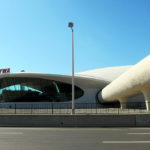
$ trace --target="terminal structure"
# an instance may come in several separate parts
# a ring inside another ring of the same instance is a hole
[[[88,71],[84,72],[76,73],[74,77],[75,79],[75,104],[86,103],[93,103],[98,104],[99,107],[107,106],[111,107],[115,107],[119,105],[123,109],[130,106],[127,104],[133,103],[142,102],[145,108],[148,112],[150,108],[149,101],[150,103],[150,56],[147,57],[135,65],[133,66],[124,66],[105,68]],[[6,70],[6,73],[0,75],[0,103],[40,103],[44,102],[61,103],[71,103],[72,92],[71,83],[72,85],[71,75],[56,75],[52,74],[32,73],[26,72],[12,73],[8,73]]]

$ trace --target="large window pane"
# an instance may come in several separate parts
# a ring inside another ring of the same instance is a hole
[[[61,102],[70,101],[72,96],[72,88],[71,84],[67,84],[65,83],[52,80],[41,79],[35,78],[4,78],[0,80],[0,102]],[[75,97],[76,99],[82,96],[84,92],[83,91],[83,90],[78,87],[75,86]]]

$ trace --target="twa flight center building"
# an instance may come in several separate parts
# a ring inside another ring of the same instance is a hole
[[[75,103],[78,107],[82,107],[82,104],[93,103],[91,104],[96,104],[96,107],[121,107],[123,110],[127,107],[131,107],[133,102],[137,108],[136,104],[141,103],[143,104],[143,108],[148,110],[149,112],[150,106],[150,56],[148,56],[142,60],[134,66],[125,66],[105,68],[88,71],[75,74]],[[0,70],[1,73],[0,78],[0,103],[44,103],[48,102],[55,103],[60,103],[64,104],[69,103],[71,104],[72,94],[72,75],[56,75],[52,74],[32,73],[25,72],[15,73],[9,73],[9,70]]]

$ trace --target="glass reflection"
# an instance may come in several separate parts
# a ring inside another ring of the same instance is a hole
[[[64,102],[69,101],[71,100],[72,90],[71,85],[66,83],[56,81],[52,80],[43,79],[33,78],[4,78],[0,80],[0,102]],[[75,97],[76,99],[80,97],[84,94],[83,90],[78,87],[75,86]]]

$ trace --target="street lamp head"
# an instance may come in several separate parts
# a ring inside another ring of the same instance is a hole
[[[68,25],[68,27],[73,28],[73,25],[75,25],[71,22],[69,22]]]

